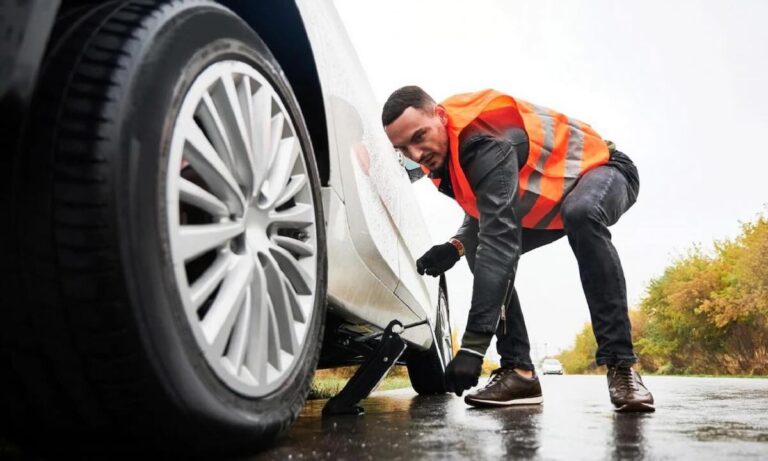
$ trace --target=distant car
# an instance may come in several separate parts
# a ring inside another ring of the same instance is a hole
[[[564,369],[561,363],[558,359],[552,358],[548,358],[543,360],[541,366],[541,373],[545,375],[548,374],[557,374],[561,375],[564,374]]]
[[[432,245],[411,185],[411,177],[382,130],[379,107],[332,2],[309,0],[122,0],[0,1],[0,139],[3,150],[0,184],[1,354],[5,361],[0,387],[0,425],[13,439],[53,450],[69,445],[100,443],[138,447],[154,441],[168,451],[223,454],[268,443],[296,418],[305,401],[316,368],[360,363],[378,341],[375,337],[391,320],[417,325],[401,333],[409,347],[402,358],[417,393],[444,393],[444,369],[452,355],[446,279],[418,276],[414,261]]]

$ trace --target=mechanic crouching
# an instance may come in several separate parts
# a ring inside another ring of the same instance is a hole
[[[455,95],[438,104],[418,86],[407,86],[394,91],[383,106],[382,123],[392,145],[405,156],[421,165],[441,192],[453,198],[465,211],[464,223],[450,241],[433,247],[416,262],[419,273],[437,276],[451,268],[464,255],[474,276],[472,300],[461,348],[446,370],[446,388],[458,395],[477,385],[486,351],[495,333],[502,366],[493,371],[487,385],[465,396],[465,403],[475,406],[500,406],[543,403],[542,389],[530,357],[530,344],[514,282],[519,255],[566,236],[576,257],[598,347],[596,355],[597,365],[606,365],[610,399],[618,412],[654,411],[653,398],[632,366],[637,360],[633,350],[625,284],[621,263],[608,230],[635,202],[639,188],[638,172],[631,160],[584,123],[564,115],[493,90]]]

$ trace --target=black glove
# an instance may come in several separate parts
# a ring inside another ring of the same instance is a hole
[[[449,242],[439,245],[435,245],[416,261],[418,274],[422,275],[427,274],[433,276],[438,276],[452,267],[460,258],[459,251]]]
[[[483,358],[478,355],[462,350],[461,349],[446,368],[445,377],[446,391],[453,392],[460,397],[464,391],[469,389],[477,384],[482,368]]]

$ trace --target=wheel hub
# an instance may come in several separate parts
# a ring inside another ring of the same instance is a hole
[[[268,212],[262,210],[257,207],[252,206],[247,209],[245,216],[245,239],[247,248],[255,255],[261,249],[268,248],[271,244],[268,234],[268,222],[269,224]]]

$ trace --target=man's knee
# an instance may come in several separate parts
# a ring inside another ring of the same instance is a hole
[[[575,231],[600,227],[605,227],[606,223],[604,217],[601,212],[600,207],[593,203],[585,201],[570,201],[566,199],[561,210],[564,226],[566,233],[570,233]]]

